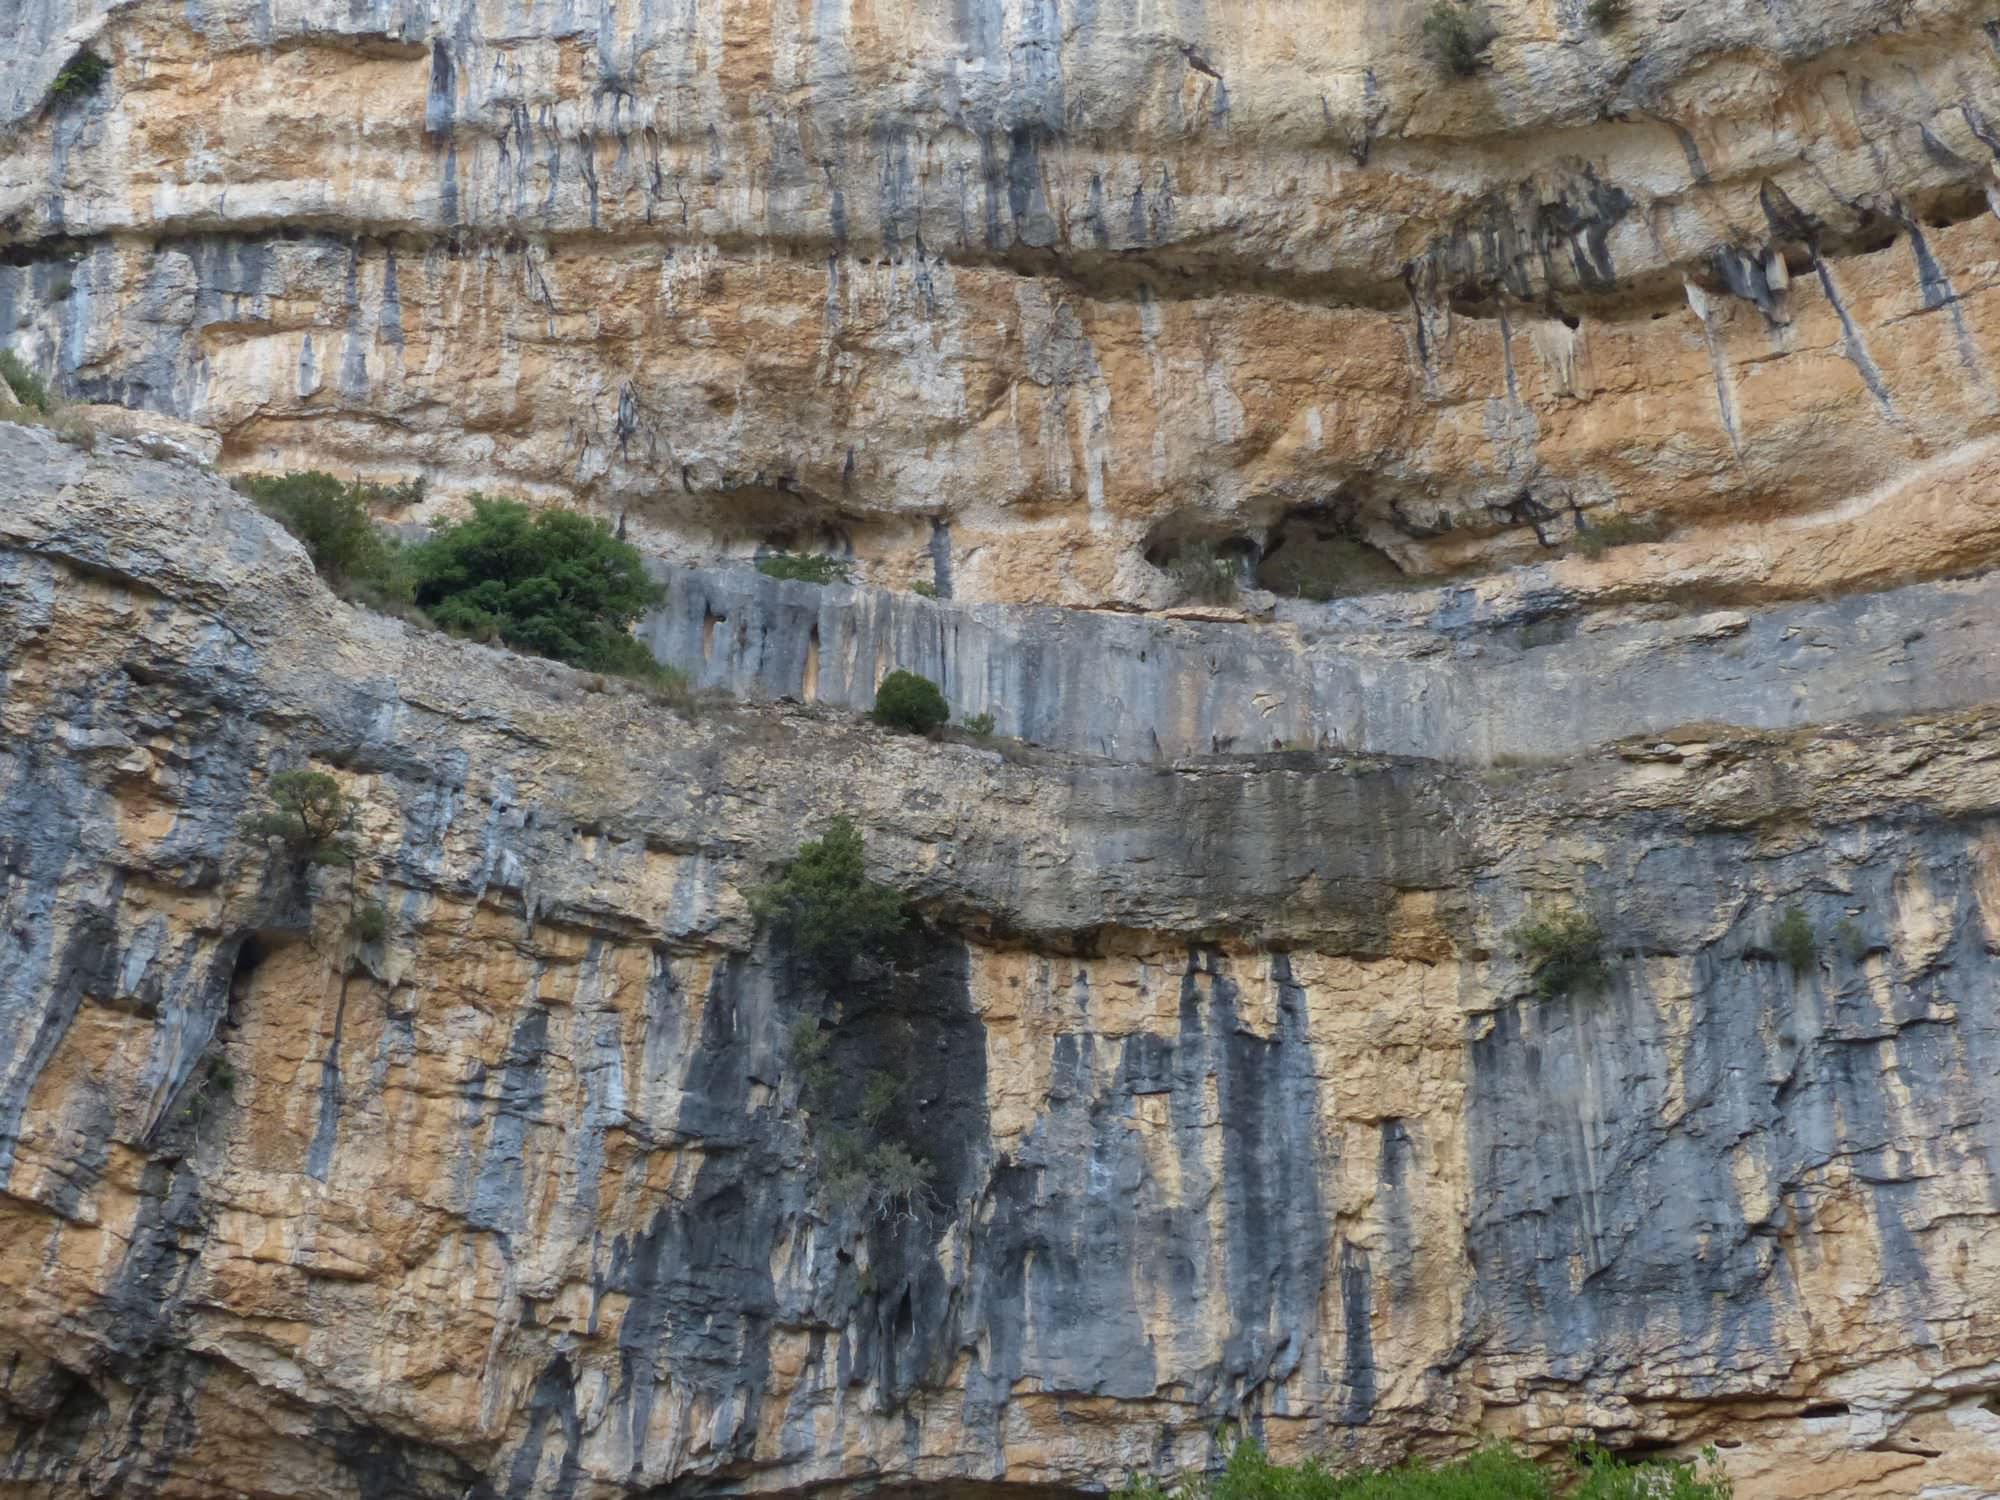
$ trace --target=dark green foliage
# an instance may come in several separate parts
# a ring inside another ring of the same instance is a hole
[[[1787,906],[1771,930],[1770,945],[1773,952],[1797,974],[1803,975],[1815,964],[1817,953],[1817,937],[1813,927],[1801,907],[1793,904]]]
[[[1531,966],[1537,994],[1545,1000],[1599,987],[1609,976],[1602,954],[1602,935],[1597,921],[1589,914],[1572,908],[1538,913],[1512,930],[1508,936]]]
[[[991,711],[962,717],[961,727],[968,733],[980,738],[990,737],[994,733],[995,717]]]
[[[1624,1464],[1599,1449],[1583,1449],[1573,1459],[1571,1476],[1551,1473],[1505,1447],[1491,1447],[1463,1459],[1440,1465],[1413,1463],[1391,1470],[1336,1475],[1314,1461],[1295,1467],[1273,1464],[1254,1443],[1238,1444],[1226,1468],[1221,1474],[1192,1477],[1170,1492],[1151,1478],[1134,1478],[1117,1500],[1165,1500],[1170,1493],[1182,1500],[1553,1500],[1559,1492],[1573,1500],[1729,1500],[1732,1489],[1712,1450],[1705,1454],[1701,1473],[1688,1463]]]
[[[226,1095],[233,1093],[235,1078],[233,1066],[225,1057],[217,1056],[210,1063],[207,1074],[207,1080],[210,1087],[219,1094]]]
[[[876,1072],[869,1075],[863,1090],[859,1111],[863,1123],[872,1128],[878,1126],[894,1105],[901,1091],[900,1081],[893,1075],[883,1072]]]
[[[1870,945],[1861,928],[1851,919],[1844,918],[1834,929],[1833,938],[1840,952],[1852,963],[1859,963],[1869,951]]]
[[[51,398],[46,383],[25,364],[12,350],[0,348],[0,379],[4,379],[16,399],[24,405],[46,415],[50,408]]]
[[[478,639],[497,640],[520,650],[601,671],[653,675],[651,653],[628,633],[631,625],[665,598],[664,590],[648,576],[638,550],[619,540],[603,522],[564,509],[533,511],[519,502],[474,495],[471,517],[441,527],[430,540],[408,551],[416,602],[439,627]]]
[[[937,586],[932,581],[920,580],[912,584],[912,591],[921,597],[936,600],[939,596]]]
[[[1585,12],[1593,24],[1600,29],[1612,29],[1626,14],[1626,0],[1590,0]]]
[[[778,553],[759,559],[756,564],[758,571],[775,579],[824,584],[849,581],[852,565],[850,561],[823,554],[792,554]]]
[[[310,771],[290,771],[274,774],[266,788],[267,809],[244,819],[243,830],[247,836],[276,842],[299,863],[345,865],[353,863],[354,853],[345,835],[354,822],[355,811],[332,776]]]
[[[275,476],[256,476],[242,481],[253,500],[305,546],[315,568],[337,592],[380,609],[409,604],[415,584],[408,567],[410,555],[377,530],[372,519],[375,506],[403,507],[422,500],[422,481],[392,487],[344,481],[322,471],[304,471]]]
[[[904,928],[903,898],[896,890],[867,879],[862,837],[849,817],[834,818],[820,837],[802,846],[776,880],[750,892],[751,908],[781,941],[831,975],[845,971],[856,957],[880,949]]]
[[[1482,10],[1464,0],[1434,0],[1424,18],[1422,30],[1428,54],[1441,71],[1451,76],[1468,77],[1485,61],[1496,34]]]
[[[935,683],[917,674],[902,669],[889,673],[877,688],[872,716],[878,724],[912,733],[926,734],[944,725],[950,717],[949,707]]]
[[[1193,542],[1182,546],[1168,565],[1167,571],[1174,584],[1177,597],[1180,601],[1227,604],[1236,600],[1239,590],[1238,570],[1234,559],[1220,554],[1211,543]]]
[[[1595,559],[1613,548],[1645,542],[1659,541],[1667,534],[1667,527],[1658,520],[1611,514],[1587,526],[1579,525],[1572,540],[1577,550]]]
[[[386,909],[379,903],[371,902],[357,909],[351,917],[348,926],[349,933],[358,943],[371,944],[380,941],[387,932],[388,916]]]
[[[813,1016],[804,1016],[795,1021],[787,1037],[787,1064],[800,1079],[803,1101],[809,1109],[821,1109],[838,1082],[838,1074],[828,1056],[830,1039]]]
[[[50,87],[50,99],[64,101],[85,97],[95,92],[111,74],[110,63],[87,47],[79,50],[57,74]]]
[[[825,1131],[819,1154],[825,1188],[833,1202],[867,1213],[885,1213],[893,1209],[910,1210],[927,1187],[931,1168],[899,1142],[879,1141],[869,1147],[857,1132],[838,1128]]]

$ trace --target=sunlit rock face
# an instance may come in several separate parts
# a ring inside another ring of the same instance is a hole
[[[1709,725],[1492,765],[1292,747],[1213,755],[890,736],[831,703],[717,702],[691,720],[620,684],[430,633],[335,602],[292,541],[213,476],[106,436],[89,455],[39,430],[0,426],[0,851],[0,1369],[0,1474],[18,1495],[597,1497],[987,1483],[1084,1491],[1211,1460],[1219,1424],[1242,1421],[1282,1455],[1378,1462],[1507,1436],[1548,1452],[1575,1438],[1723,1450],[1746,1498],[1986,1495],[2000,1466],[1994,1156],[2000,1149],[2000,778],[1987,706],[1777,732]],[[922,918],[892,954],[831,982],[754,927],[748,891],[833,810],[860,822],[874,875],[908,892]],[[242,830],[275,770],[324,768],[356,807],[354,868],[304,869]],[[1542,999],[1506,933],[1552,903],[1598,914],[1611,975],[1600,989]],[[894,1096],[870,1128],[922,1155],[923,1193],[884,1209],[842,1187],[833,1140],[881,1077]],[[839,1087],[812,1084],[794,1040],[800,1018],[820,1017]],[[1775,956],[1772,926],[1797,904],[1818,938],[1800,971]],[[1584,668],[1555,640],[1520,654],[1556,682]],[[1736,664],[1780,690],[1793,663],[1756,647]],[[1945,634],[1922,590],[1874,604]]]
[[[2000,1495],[2000,597],[2000,26],[1971,0],[1636,1],[1606,26],[1579,0],[1490,4],[1494,45],[1462,80],[1426,58],[1421,0],[678,0],[634,5],[15,0],[0,87],[0,343],[77,404],[93,432],[0,424],[0,1495],[369,1500],[586,1500],[924,1490],[1041,1500],[1213,1462],[1225,1426],[1343,1466],[1584,1439],[1684,1455],[1716,1442],[1744,1500],[1992,1500]],[[692,713],[632,687],[353,609],[210,467],[427,480],[427,498],[382,520],[430,524],[482,491],[589,509],[641,545],[668,595],[636,632],[698,697]],[[837,813],[916,916],[893,948],[829,977],[757,925],[751,893]],[[243,827],[290,769],[331,774],[356,812],[353,868],[304,868]],[[1542,997],[1513,932],[1571,905],[1602,927],[1606,982]],[[896,737],[861,719],[891,669],[919,670],[994,733]],[[868,1140],[921,1159],[923,1188],[878,1202],[851,1169]],[[779,582],[747,566],[771,547],[843,555],[852,583]],[[1795,968],[1773,931],[1795,906],[1814,940]],[[1198,547],[1236,587],[1188,598]],[[110,66],[94,89],[59,81],[85,48]]]
[[[2000,122],[2000,44],[1973,0],[1631,6],[1607,28],[1577,0],[1489,6],[1498,38],[1471,78],[1448,78],[1425,56],[1420,1],[879,0],[870,4],[332,6],[315,0],[101,6],[37,0],[16,10],[25,43],[0,60],[0,105],[15,131],[0,161],[0,333],[74,395],[170,413],[215,431],[229,468],[322,467],[431,482],[439,505],[479,488],[592,506],[691,563],[777,545],[854,551],[874,581],[900,586],[941,568],[961,598],[1158,606],[1173,592],[1159,565],[1189,539],[1223,544],[1253,573],[1330,527],[1392,576],[1474,579],[1564,545],[1576,527],[1621,514],[1672,530],[1679,576],[1717,594],[1802,593],[1983,563],[1992,523],[1897,529],[1893,555],[1851,533],[1994,480],[1997,226],[1989,207]],[[86,42],[113,67],[95,93],[52,92],[60,68]]]

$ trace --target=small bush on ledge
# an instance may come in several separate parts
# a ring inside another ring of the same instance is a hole
[[[355,855],[345,835],[355,820],[355,810],[333,777],[323,772],[287,771],[272,776],[266,788],[267,809],[245,818],[242,829],[247,836],[277,843],[300,864],[351,865]]]
[[[664,601],[666,591],[651,578],[637,549],[617,538],[603,521],[561,509],[533,511],[520,502],[474,495],[470,517],[441,526],[432,538],[409,551],[417,603],[439,627],[476,639],[496,639],[513,648],[588,669],[646,677],[656,675],[651,652],[628,632],[644,612]]]
[[[1802,908],[1795,903],[1786,907],[1771,931],[1770,944],[1772,951],[1797,975],[1803,975],[1813,967],[1816,961],[1818,948],[1817,934]]]
[[[896,890],[866,878],[863,838],[850,818],[842,815],[831,820],[820,837],[801,846],[776,879],[750,892],[751,911],[779,938],[828,973],[844,972],[856,958],[880,949],[904,929],[904,900]]]
[[[1509,937],[1530,965],[1537,994],[1546,1000],[1600,987],[1609,976],[1602,954],[1602,932],[1592,915],[1572,908],[1538,913],[1511,930]]]
[[[949,707],[937,686],[927,678],[905,670],[890,672],[878,686],[872,716],[877,723],[910,733],[927,734],[943,726],[950,718]]]
[[[758,572],[775,579],[818,584],[843,583],[849,581],[852,565],[850,561],[824,554],[793,554],[779,553],[759,559],[756,564]]]
[[[86,47],[76,52],[57,74],[50,87],[49,96],[52,101],[66,101],[83,98],[95,93],[109,76],[112,70],[107,60]]]
[[[1483,12],[1467,0],[1434,0],[1424,18],[1422,29],[1427,52],[1440,71],[1449,76],[1462,78],[1471,76],[1483,63],[1497,34]]]
[[[4,381],[18,402],[38,413],[47,414],[50,408],[51,396],[46,383],[25,364],[12,350],[0,348],[0,379]]]

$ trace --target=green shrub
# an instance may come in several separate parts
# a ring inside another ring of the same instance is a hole
[[[57,74],[51,85],[49,93],[52,99],[64,101],[81,98],[96,92],[111,73],[111,64],[87,47],[76,52]]]
[[[939,597],[939,592],[935,583],[927,580],[918,580],[911,585],[912,592],[924,598],[934,600]]]
[[[1222,554],[1209,542],[1196,542],[1183,545],[1166,568],[1179,601],[1225,604],[1235,601],[1239,592],[1238,570],[1233,559]]]
[[[1592,558],[1600,557],[1610,549],[1639,543],[1657,541],[1667,535],[1668,528],[1660,520],[1612,514],[1587,526],[1579,524],[1572,541],[1578,551]]]
[[[870,1075],[864,1087],[859,1110],[862,1121],[871,1128],[878,1126],[893,1106],[901,1090],[901,1081],[891,1073],[875,1072]]]
[[[822,1108],[838,1081],[838,1075],[829,1058],[830,1037],[821,1028],[816,1017],[802,1016],[794,1022],[788,1033],[786,1048],[786,1063],[800,1079],[803,1099],[809,1109]]]
[[[950,717],[950,710],[938,687],[927,678],[904,670],[889,673],[877,688],[872,717],[878,724],[912,733],[927,734],[944,725]]]
[[[470,517],[441,527],[431,539],[408,551],[415,601],[440,628],[586,668],[650,677],[657,671],[650,652],[628,632],[644,612],[664,601],[664,590],[648,576],[638,550],[619,540],[602,521],[561,509],[534,511],[516,501],[472,496]]]
[[[1803,909],[1796,904],[1788,905],[1770,931],[1770,949],[1797,974],[1803,975],[1815,964],[1817,953],[1817,936]]]
[[[1152,1478],[1133,1478],[1117,1500],[1164,1500],[1169,1493],[1185,1500],[1552,1500],[1560,1491],[1572,1500],[1729,1500],[1732,1488],[1712,1449],[1706,1451],[1700,1472],[1694,1464],[1671,1462],[1627,1464],[1596,1448],[1581,1449],[1570,1461],[1570,1475],[1552,1473],[1505,1447],[1490,1447],[1465,1458],[1437,1465],[1413,1462],[1394,1469],[1337,1475],[1313,1460],[1296,1467],[1272,1463],[1255,1443],[1237,1444],[1223,1473],[1188,1477],[1169,1490]]]
[[[1840,952],[1852,963],[1859,963],[1868,953],[1870,945],[1861,928],[1852,919],[1844,918],[1834,929],[1834,940]]]
[[[995,715],[989,711],[965,716],[961,720],[961,727],[968,733],[980,738],[992,737],[995,727]]]
[[[242,481],[242,487],[259,506],[305,546],[315,568],[337,593],[380,609],[409,603],[415,586],[409,567],[411,556],[375,527],[372,514],[376,506],[405,506],[422,500],[422,481],[392,487],[344,481],[322,471],[301,471],[274,476],[253,476]]]
[[[824,554],[792,554],[778,553],[759,559],[756,564],[757,571],[775,579],[820,584],[848,582],[852,566],[851,561]]]
[[[1585,12],[1593,24],[1600,29],[1612,29],[1626,14],[1626,0],[1590,0]]]
[[[36,374],[10,349],[0,348],[0,375],[20,403],[40,413],[46,414],[50,411],[51,396],[45,382]]]
[[[385,936],[388,926],[388,914],[383,904],[371,902],[357,909],[351,917],[348,926],[349,933],[359,943],[372,944],[379,941]]]
[[[351,865],[355,854],[345,836],[354,823],[356,811],[331,775],[310,771],[285,771],[272,776],[265,790],[267,808],[244,819],[243,831],[249,837],[278,842],[296,861],[329,865]]]
[[[1602,933],[1594,917],[1576,909],[1541,912],[1514,928],[1508,935],[1531,967],[1537,994],[1546,999],[1599,987],[1609,976],[1602,954]]]
[[[750,892],[752,912],[781,940],[829,973],[843,972],[858,956],[878,950],[901,931],[905,922],[903,898],[897,891],[866,878],[863,839],[849,817],[834,817],[820,837],[802,846],[775,880]]]
[[[1482,10],[1464,0],[1434,0],[1424,18],[1422,29],[1427,52],[1441,71],[1451,76],[1468,77],[1485,61],[1496,34]]]

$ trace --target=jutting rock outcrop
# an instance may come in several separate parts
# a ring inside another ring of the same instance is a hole
[[[1991,707],[1777,733],[1709,728],[1515,768],[1300,750],[1148,760],[912,740],[812,704],[716,704],[692,720],[620,685],[354,610],[323,590],[296,544],[214,477],[106,438],[89,455],[37,429],[0,427],[3,947],[0,951],[0,1282],[5,1480],[22,1495],[600,1496],[981,1482],[1082,1489],[1210,1459],[1218,1423],[1241,1422],[1281,1453],[1359,1461],[1454,1451],[1497,1433],[1546,1449],[1580,1435],[1683,1448],[1718,1441],[1748,1497],[1986,1494],[2000,1465],[1994,1158],[2000,777]],[[745,894],[833,811],[858,819],[875,876],[909,893],[924,920],[899,958],[830,987],[756,931]],[[790,1038],[817,1016],[843,1076],[902,1079],[888,1122],[929,1160],[926,1191],[892,1211],[839,1198]],[[331,773],[359,812],[353,870],[300,868],[241,830],[279,769]],[[1504,933],[1551,902],[1599,913],[1612,975],[1601,991],[1539,999]],[[1821,936],[1799,973],[1777,958],[1771,924],[1795,904]]]

